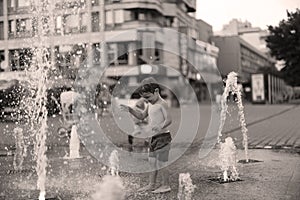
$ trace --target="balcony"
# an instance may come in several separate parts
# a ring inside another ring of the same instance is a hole
[[[163,12],[162,7],[162,0],[117,0],[117,2],[122,4],[122,8],[127,9],[139,9],[137,8],[149,9],[156,10],[161,13]],[[114,6],[114,3],[116,3],[116,0],[110,0],[111,4],[108,3],[107,6]]]
[[[58,2],[55,4],[55,8],[58,9],[69,9],[84,8],[86,5],[85,0],[73,0],[67,1],[69,0],[65,0]]]
[[[182,0],[185,4],[187,6],[188,12],[195,12],[196,10],[196,0]]]
[[[19,32],[9,32],[8,35],[9,39],[13,39],[24,38],[31,38],[33,36],[33,32],[31,31],[23,31]]]
[[[27,14],[31,13],[31,7],[29,6],[26,6],[22,7],[16,7],[18,8],[14,7],[8,7],[8,15],[12,15],[23,14]]]

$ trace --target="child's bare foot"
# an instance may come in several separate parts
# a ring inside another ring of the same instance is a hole
[[[138,192],[151,191],[155,189],[155,186],[153,184],[149,184],[143,187],[138,189]]]
[[[171,190],[170,186],[168,185],[163,185],[161,186],[155,190],[151,192],[154,193],[161,193],[170,192]]]

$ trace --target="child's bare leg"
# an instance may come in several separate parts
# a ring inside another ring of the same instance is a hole
[[[169,176],[170,178],[170,173],[168,169],[167,168],[163,168],[162,170],[161,168],[162,180],[162,185],[165,186],[170,186],[170,180]]]
[[[169,178],[170,176],[169,170],[166,168],[167,164],[167,162],[159,161],[157,163],[159,168],[160,168],[159,172],[161,177],[162,177],[162,185],[160,187],[153,191],[153,193],[162,193],[171,191],[170,182]]]
[[[152,172],[150,172],[149,177],[149,184],[144,187],[143,187],[138,190],[139,192],[144,191],[151,190],[155,189],[155,185],[158,172],[157,170],[156,170]],[[149,162],[151,166],[152,167],[156,169],[156,160],[155,158],[150,157],[149,160]]]

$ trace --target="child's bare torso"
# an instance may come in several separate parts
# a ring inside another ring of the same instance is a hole
[[[164,103],[166,102],[159,102],[161,103],[153,104],[155,105],[150,104],[148,109],[149,123],[148,127],[163,127],[166,119],[165,119],[166,117],[164,113],[165,112],[166,114],[166,109]],[[157,134],[163,133],[167,131],[167,128],[165,128],[161,130],[160,133],[154,133]]]

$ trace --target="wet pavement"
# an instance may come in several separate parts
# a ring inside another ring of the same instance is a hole
[[[211,180],[218,178],[222,173],[219,166],[218,147],[208,151],[208,155],[199,154],[199,149],[204,149],[201,145],[202,137],[206,132],[210,117],[210,107],[204,105],[200,107],[202,116],[198,133],[193,146],[181,157],[168,166],[171,173],[171,192],[164,194],[138,193],[137,189],[147,183],[147,174],[143,173],[138,174],[121,172],[120,176],[126,189],[126,199],[177,199],[178,187],[178,177],[180,173],[190,173],[193,183],[196,187],[192,197],[196,200],[205,199],[256,199],[264,199],[268,200],[281,199],[289,199],[293,200],[300,199],[300,151],[299,147],[300,127],[299,119],[300,115],[300,107],[292,105],[245,105],[245,114],[249,136],[249,158],[260,162],[243,164],[238,162],[237,166],[241,181],[221,184]],[[68,152],[68,141],[64,139],[58,139],[54,131],[60,126],[57,118],[50,118],[49,122],[48,149],[47,153],[48,161],[46,190],[48,199],[91,199],[91,195],[95,192],[97,184],[101,182],[104,175],[108,173],[108,168],[92,157],[82,145],[80,151],[81,158],[75,159],[66,159],[65,156]],[[30,156],[25,158],[23,171],[19,172],[12,171],[13,156],[5,154],[4,147],[13,146],[13,137],[9,134],[13,127],[19,125],[2,123],[2,131],[0,149],[2,153],[0,157],[0,199],[9,199],[13,200],[24,199],[37,199],[38,193],[36,186],[37,177],[34,168],[35,164]],[[238,160],[243,160],[245,157],[241,142],[241,134],[238,123],[238,117],[235,106],[229,108],[232,113],[225,123],[224,132],[234,138],[238,149]],[[127,136],[120,134],[117,130],[113,130],[110,137],[115,139],[114,143],[126,146]],[[175,123],[180,122],[180,113],[176,109],[172,112]],[[110,116],[105,116],[102,121],[104,125],[112,123]]]

